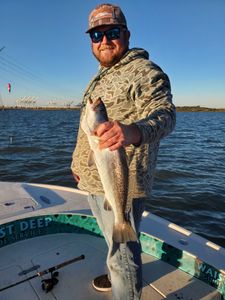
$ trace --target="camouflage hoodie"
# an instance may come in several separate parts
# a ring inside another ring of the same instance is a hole
[[[125,124],[136,123],[142,134],[142,140],[141,145],[137,147],[133,145],[126,147],[126,151],[129,165],[129,193],[133,198],[146,197],[150,197],[153,179],[160,139],[169,134],[173,129],[175,125],[175,108],[172,102],[172,98],[169,80],[167,76],[157,65],[150,61],[148,53],[144,49],[135,48],[129,50],[118,63],[109,68],[101,68],[99,72],[89,84],[84,95],[84,103],[90,98],[94,100],[101,97],[107,109],[108,115],[110,119],[119,121]],[[81,178],[78,187],[93,194],[103,194],[103,188],[95,165],[91,169],[88,165],[88,158],[90,150],[87,138],[83,130],[79,128],[76,147],[73,154],[73,158],[71,167],[73,172]]]

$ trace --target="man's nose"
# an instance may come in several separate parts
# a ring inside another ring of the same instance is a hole
[[[106,44],[111,41],[109,40],[108,40],[105,34],[103,36],[102,43]]]

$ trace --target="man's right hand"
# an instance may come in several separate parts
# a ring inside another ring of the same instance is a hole
[[[121,123],[117,121],[110,121],[102,123],[95,129],[94,133],[98,138],[99,136],[99,148],[102,149],[109,148],[111,151],[119,149],[121,147],[125,147],[131,145],[129,144],[133,144],[136,146],[140,145],[141,141],[141,134],[140,130],[136,124],[132,124],[126,125]]]

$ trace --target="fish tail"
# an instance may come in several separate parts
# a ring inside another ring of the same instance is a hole
[[[131,241],[137,241],[137,237],[136,233],[130,223],[127,220],[127,222],[115,224],[113,230],[113,238],[114,242],[121,243],[123,243]]]

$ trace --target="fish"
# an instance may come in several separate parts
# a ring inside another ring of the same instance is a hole
[[[126,154],[124,147],[120,147],[119,149],[111,151],[108,148],[104,149],[99,149],[99,138],[94,133],[95,130],[100,124],[109,121],[106,108],[100,97],[96,101],[88,100],[85,107],[85,111],[81,123],[81,127],[87,136],[90,147],[90,153],[88,159],[89,167],[95,162],[103,188],[105,197],[104,208],[107,210],[112,210],[114,215],[113,234],[113,241],[119,243],[125,243],[131,241],[137,241],[137,235],[130,222],[128,219],[128,214],[126,213],[126,209],[128,198],[128,177],[129,171]]]

